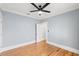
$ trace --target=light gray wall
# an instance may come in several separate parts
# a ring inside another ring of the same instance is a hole
[[[61,45],[67,46],[72,48],[79,49],[79,9],[77,9],[77,10],[65,13],[61,15],[56,16],[49,18],[48,19],[48,27],[49,31],[48,36],[48,40],[49,42],[53,42]]]
[[[3,22],[2,26],[3,32],[2,47],[14,46],[20,44],[24,43],[33,42],[35,39],[35,24],[37,21],[36,20],[31,18],[18,15],[8,12],[4,11],[2,11],[3,17]]]
[[[2,13],[0,9],[0,48],[2,45]]]

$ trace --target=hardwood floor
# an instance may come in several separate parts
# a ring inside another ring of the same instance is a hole
[[[79,54],[76,54],[63,49],[57,47],[46,43],[46,41],[42,41],[36,44],[35,43],[33,44],[29,44],[31,45],[24,46],[14,49],[13,49],[0,53],[1,56],[79,56]]]

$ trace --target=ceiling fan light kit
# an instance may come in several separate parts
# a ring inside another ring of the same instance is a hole
[[[43,12],[41,11],[40,11],[38,13],[40,17]]]

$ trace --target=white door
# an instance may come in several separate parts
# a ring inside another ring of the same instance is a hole
[[[47,27],[48,23],[46,22],[41,23],[37,24],[37,40],[38,42],[44,40],[48,39],[47,38],[47,33],[48,27],[47,29],[48,25]]]

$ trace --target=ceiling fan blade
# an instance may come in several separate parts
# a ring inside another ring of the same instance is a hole
[[[39,8],[33,3],[31,3],[31,4],[39,10]]]
[[[42,10],[43,9],[51,3],[47,3],[40,9]]]
[[[49,13],[51,12],[46,10],[42,10],[40,11]]]
[[[29,11],[32,12],[36,12],[40,10],[32,10],[34,11]]]

